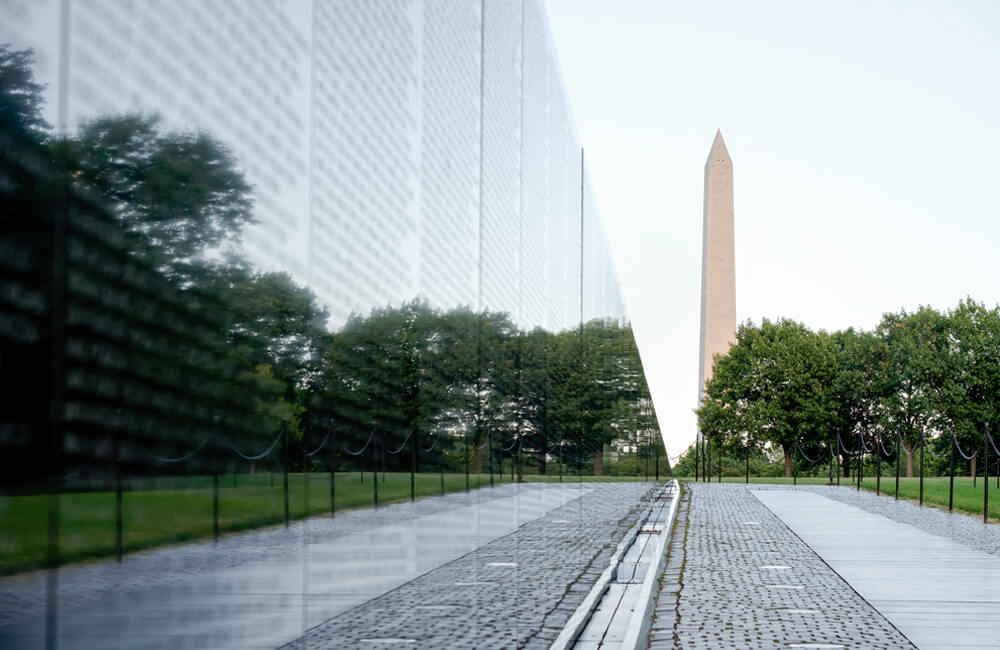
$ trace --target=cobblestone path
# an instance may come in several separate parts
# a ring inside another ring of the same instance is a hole
[[[894,627],[873,608],[741,484],[687,484],[670,549],[671,556],[663,578],[650,637],[650,648],[709,649],[794,648],[852,648],[891,649],[915,647]]]

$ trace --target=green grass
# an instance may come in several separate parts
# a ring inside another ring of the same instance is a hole
[[[983,513],[984,480],[980,478],[975,481],[974,487],[972,477],[954,477],[954,510],[981,517]],[[947,508],[949,499],[949,477],[924,477],[924,505]],[[917,502],[919,498],[919,478],[900,478],[899,498]],[[992,478],[989,485],[990,499],[989,518],[1000,519],[1000,489],[997,488],[996,479]],[[879,493],[892,497],[895,493],[895,477],[883,477],[879,489]],[[861,484],[864,490],[876,491],[876,478],[866,476]]]
[[[123,549],[125,553],[162,545],[208,538],[213,536],[212,477],[198,476],[130,480],[123,494]],[[115,555],[115,493],[107,491],[58,494],[60,563],[69,563]],[[48,538],[48,496],[0,496],[0,576],[45,566]],[[219,530],[224,533],[280,524],[284,521],[284,500],[281,474],[221,475],[219,494]],[[330,488],[329,473],[289,475],[289,509],[292,520],[330,513]],[[372,507],[374,499],[371,473],[346,473],[336,473],[336,511]],[[410,500],[410,473],[390,473],[378,477],[379,505]],[[425,473],[415,476],[415,491],[418,497],[441,494],[441,474]],[[445,493],[461,491],[466,487],[465,473],[444,474]],[[471,474],[470,489],[490,486],[489,474]],[[646,477],[583,477],[582,481],[641,481]],[[559,482],[559,475],[524,475],[529,482]],[[493,477],[497,484],[512,482],[509,474]],[[575,482],[582,479],[566,472],[563,482]]]

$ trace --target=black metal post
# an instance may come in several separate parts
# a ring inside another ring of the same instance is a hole
[[[469,433],[466,427],[465,434],[465,475],[466,491],[470,492],[470,466]]]
[[[415,501],[415,478],[417,463],[417,433],[415,427],[411,434],[411,487],[411,501]]]
[[[706,438],[705,442],[706,448],[705,453],[706,463],[706,467],[703,467],[703,478],[706,482],[710,483],[711,479],[711,460],[712,446],[709,438]]]
[[[750,448],[748,444],[746,447],[746,478],[745,483],[749,485],[750,461]]]
[[[379,437],[374,433],[374,438],[372,441],[372,474],[373,496],[373,503],[376,508],[378,505],[378,471],[377,469]]]
[[[214,539],[217,543],[219,537],[219,474],[217,468],[213,470],[213,529]]]
[[[955,436],[954,429],[952,426],[951,437],[949,468],[949,512],[951,512],[953,508],[954,476],[955,461],[954,457],[955,455],[955,449],[957,442]]]
[[[723,459],[721,445],[719,451],[718,457],[719,455],[718,464],[718,483],[722,483],[722,463]]]
[[[983,444],[984,454],[984,524],[988,522],[989,500],[989,473],[988,438],[988,422],[984,424],[984,440]]]
[[[287,423],[284,423],[282,432],[283,438],[283,464],[284,518],[286,527],[288,527],[290,522],[289,497],[289,487],[288,483],[289,465],[289,459],[290,455],[289,451]]]
[[[857,476],[857,491],[860,491],[863,478],[864,443],[863,438],[863,433],[859,432],[859,450],[858,448],[859,458]]]
[[[491,488],[495,487],[494,480],[494,465],[492,428],[487,434],[488,456],[490,475],[490,484]]]
[[[696,438],[695,449],[696,453],[695,466],[695,481],[698,482],[699,480],[700,449],[701,444],[700,435],[700,431]]]
[[[903,455],[903,437],[899,432],[899,427],[896,427],[896,497],[896,501],[899,501],[899,457]]]
[[[918,503],[922,506],[923,499],[924,459],[924,452],[925,442],[922,432],[921,434],[920,457],[919,486],[919,498]]]
[[[330,516],[333,517],[337,515],[337,433],[331,424],[330,431]]]
[[[558,458],[559,462],[559,482],[562,483],[563,481],[563,469],[562,446],[562,442],[560,439],[559,450],[559,454]]]
[[[877,458],[877,467],[876,490],[876,495],[880,497],[880,489],[881,467],[881,448],[876,448],[875,450]],[[879,443],[880,447],[882,446],[881,435],[879,435]]]
[[[116,558],[118,562],[122,562],[123,550],[123,514],[122,491],[122,472],[120,456],[120,447],[118,439],[121,433],[116,433],[115,448],[114,452],[115,457],[115,542]]]

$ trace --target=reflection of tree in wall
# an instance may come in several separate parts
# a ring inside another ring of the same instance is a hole
[[[236,247],[244,226],[253,222],[253,196],[231,153],[203,132],[163,132],[154,116],[129,114],[94,118],[74,133],[54,134],[40,117],[41,89],[32,79],[30,54],[1,47],[0,56],[0,127],[5,215],[0,233],[0,259],[9,288],[0,305],[0,361],[3,365],[6,437],[3,480],[17,484],[95,459],[97,468],[139,473],[163,470],[152,457],[180,455],[208,439],[208,449],[187,471],[218,471],[233,462],[227,443],[252,452],[266,448],[280,431],[288,432],[285,460],[296,470],[308,462],[304,452],[332,433],[345,448],[359,448],[372,436],[373,452],[398,451],[384,459],[388,468],[458,468],[467,442],[476,468],[496,454],[535,464],[541,473],[557,457],[573,467],[599,466],[600,451],[613,437],[635,436],[647,391],[630,329],[597,320],[569,332],[518,331],[508,313],[434,310],[420,300],[355,316],[336,334],[326,330],[327,314],[310,291],[282,273],[261,273],[248,266]],[[343,462],[369,463],[368,457]]]

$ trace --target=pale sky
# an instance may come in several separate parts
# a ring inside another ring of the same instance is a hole
[[[1000,2],[849,1],[707,2],[652,0],[544,0],[595,192],[604,217],[669,454],[679,454],[695,439],[703,171],[715,130],[720,127],[734,163],[737,315],[739,321],[789,317],[816,329],[874,328],[883,312],[926,305],[946,310],[968,295],[991,306],[1000,302],[1000,216],[996,201],[1000,158]]]

